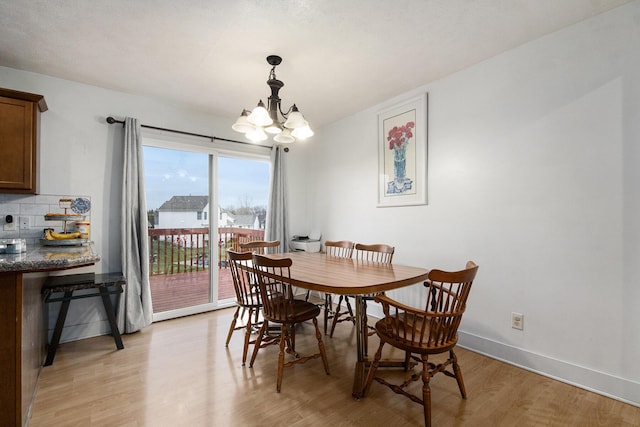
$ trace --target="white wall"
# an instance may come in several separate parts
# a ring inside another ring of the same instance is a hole
[[[640,48],[640,2],[633,3],[507,52],[471,68],[405,94],[319,130],[312,144],[294,152],[289,160],[291,174],[308,176],[308,180],[292,180],[293,234],[318,227],[326,239],[348,239],[369,243],[389,243],[396,246],[395,262],[444,269],[460,269],[469,258],[481,265],[461,329],[461,344],[478,351],[640,405],[640,383],[640,287],[635,273],[640,253]],[[377,208],[377,111],[422,92],[429,93],[428,206]],[[420,304],[424,295],[420,286],[393,294],[398,298]],[[510,328],[511,311],[525,315],[523,332]]]

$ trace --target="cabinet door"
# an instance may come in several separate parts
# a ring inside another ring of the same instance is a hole
[[[5,97],[0,97],[0,160],[1,164],[0,171],[0,191],[31,193],[37,192],[37,119],[34,113],[36,107],[33,102]]]

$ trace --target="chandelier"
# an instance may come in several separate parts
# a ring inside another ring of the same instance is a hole
[[[276,78],[275,71],[276,66],[282,62],[282,58],[276,55],[270,55],[265,59],[272,66],[267,83],[271,90],[271,94],[268,98],[268,103],[266,107],[261,98],[255,108],[250,112],[244,108],[240,116],[232,126],[233,130],[243,133],[251,142],[260,142],[266,140],[269,134],[274,135],[273,140],[279,143],[291,143],[297,140],[304,140],[314,134],[309,125],[294,103],[286,112],[282,112],[281,100],[278,94],[284,83]],[[279,112],[282,119],[278,117]]]

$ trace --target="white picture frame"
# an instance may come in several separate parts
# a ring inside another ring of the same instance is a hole
[[[427,204],[427,113],[427,93],[415,97],[386,108],[378,113],[378,148],[379,152],[378,183],[378,198],[377,207],[411,206]]]

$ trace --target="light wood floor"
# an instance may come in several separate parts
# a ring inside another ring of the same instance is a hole
[[[231,308],[214,312],[157,323],[139,333],[123,336],[125,349],[117,352],[112,337],[104,336],[62,344],[58,350],[54,364],[43,369],[30,423],[31,427],[48,426],[400,426],[423,425],[422,407],[374,382],[368,397],[358,401],[351,398],[352,375],[355,359],[353,326],[346,323],[339,324],[333,338],[324,337],[332,375],[326,376],[320,358],[285,370],[281,394],[275,391],[277,351],[275,346],[261,350],[253,368],[241,366],[242,332],[236,331],[228,349],[224,344],[232,313]],[[432,380],[433,425],[440,426],[640,426],[640,409],[491,359],[463,349],[457,349],[468,394],[468,400],[461,399],[454,379],[441,375]],[[310,323],[298,331],[296,347],[302,353],[316,350]],[[387,369],[385,373],[392,376],[402,375],[400,371]],[[376,339],[372,338],[371,347],[376,348]]]

